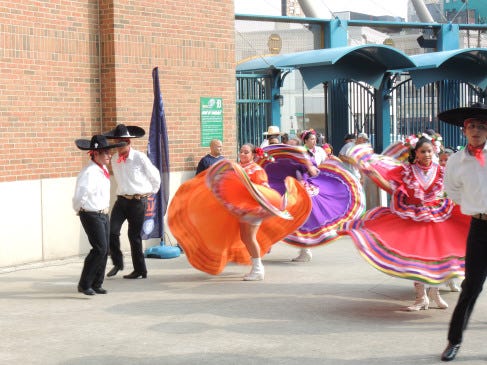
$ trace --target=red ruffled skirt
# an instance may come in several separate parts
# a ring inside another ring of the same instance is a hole
[[[442,222],[432,222],[416,221],[402,218],[391,212],[389,208],[380,207],[368,211],[362,219],[348,222],[338,234],[343,235],[350,235],[362,256],[374,267],[388,274],[399,277],[434,284],[438,284],[454,277],[460,277],[464,275],[464,260],[466,249],[466,242],[471,218],[461,213],[458,206],[454,206],[450,217]]]

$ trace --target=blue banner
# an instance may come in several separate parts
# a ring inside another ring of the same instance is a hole
[[[169,197],[169,163],[168,140],[167,131],[164,108],[160,88],[158,69],[156,66],[152,72],[153,82],[154,100],[148,142],[147,154],[152,163],[158,168],[161,174],[161,187],[159,192],[149,197],[142,233],[142,239],[159,238],[164,239],[164,217],[167,209]]]

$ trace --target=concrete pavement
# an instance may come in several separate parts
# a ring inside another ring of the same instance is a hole
[[[149,277],[144,280],[125,280],[120,276],[131,271],[130,259],[126,258],[126,270],[106,280],[104,286],[110,293],[91,297],[77,293],[76,288],[84,257],[13,268],[0,269],[0,321],[1,325],[0,364],[62,364],[66,365],[121,364],[326,364],[343,365],[366,364],[440,364],[439,356],[446,343],[447,326],[459,293],[441,292],[451,307],[446,310],[433,309],[413,313],[402,310],[414,300],[412,282],[391,277],[374,269],[364,261],[348,238],[342,238],[327,246],[314,249],[313,261],[309,263],[296,263],[289,261],[298,253],[298,249],[279,242],[264,259],[266,278],[264,282],[244,282],[240,280],[249,268],[245,266],[230,265],[220,276],[211,276],[191,268],[184,255],[170,260],[148,259]],[[483,294],[479,300],[455,364],[484,364],[487,360],[487,295]]]

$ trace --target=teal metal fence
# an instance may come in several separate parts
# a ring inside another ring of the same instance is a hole
[[[245,143],[251,143],[258,146],[262,141],[264,132],[267,131],[268,124],[271,120],[271,98],[270,77],[266,75],[242,75],[237,78],[237,108],[236,106],[237,115],[238,147]]]
[[[468,106],[475,102],[485,102],[484,92],[478,87],[469,83],[454,81],[445,81],[428,84],[420,88],[416,88],[411,79],[407,78],[398,77],[390,94],[391,102],[391,133],[390,138],[391,142],[402,140],[409,135],[431,129],[440,133],[443,137],[445,146],[455,147],[464,145],[465,141],[464,136],[458,128],[439,121],[436,116],[441,111],[455,107]],[[271,116],[270,77],[259,75],[244,75],[237,77],[237,105],[238,145],[249,142],[258,145],[263,141],[263,134],[271,123]],[[361,132],[367,133],[373,146],[375,145],[376,125],[375,96],[373,87],[362,82],[343,80],[336,80],[342,87],[336,87],[337,95],[324,94],[326,106],[336,104],[337,100],[342,103],[340,109],[345,112],[338,116],[346,126],[345,131],[357,134]],[[330,134],[325,137],[329,140],[333,131],[328,127]],[[323,114],[324,123],[328,118]]]

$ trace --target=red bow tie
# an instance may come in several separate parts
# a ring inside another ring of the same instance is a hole
[[[101,165],[96,162],[95,162],[102,170],[106,178],[110,179],[110,175],[108,171],[105,166]]]
[[[478,160],[481,166],[483,166],[485,165],[485,161],[483,153],[483,150],[484,146],[476,147],[473,146],[469,144],[468,143],[467,148],[468,152]]]
[[[117,160],[118,163],[122,163],[121,162],[125,163],[128,157],[129,153],[124,153],[126,154],[119,154],[119,158]]]

